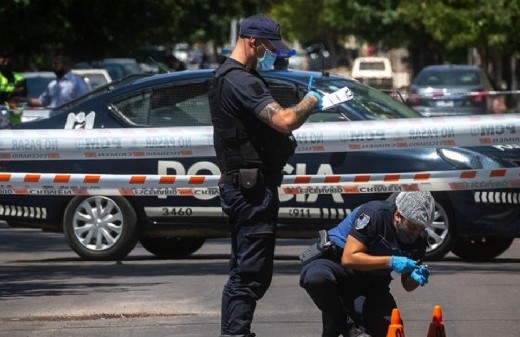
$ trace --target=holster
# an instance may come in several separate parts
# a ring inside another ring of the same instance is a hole
[[[327,257],[333,253],[334,247],[333,243],[329,240],[327,230],[321,230],[317,233],[319,233],[319,237],[315,243],[311,245],[304,251],[300,254],[299,258],[303,265],[315,259],[323,257]]]

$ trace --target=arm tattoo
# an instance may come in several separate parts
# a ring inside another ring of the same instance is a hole
[[[295,106],[292,109],[296,115],[300,125],[304,123],[307,118],[311,113],[315,104],[315,100],[313,98],[307,97]]]
[[[292,110],[296,118],[298,127],[302,125],[313,110],[315,103],[314,99],[309,97],[305,99],[300,102],[295,106],[288,108]],[[258,116],[260,120],[269,125],[272,125],[272,118],[275,114],[284,109],[276,102],[272,102],[265,107],[259,114]]]
[[[276,114],[279,111],[284,109],[276,102],[273,102],[269,104],[263,109],[262,109],[258,116],[260,120],[269,125],[273,124],[272,123],[272,116]]]

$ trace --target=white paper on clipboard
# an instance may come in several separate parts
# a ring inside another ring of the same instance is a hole
[[[323,104],[322,103],[323,107],[322,110],[326,110],[331,108],[339,104],[346,102],[354,98],[352,91],[347,87],[344,87],[334,92],[329,94],[325,94],[322,98]]]

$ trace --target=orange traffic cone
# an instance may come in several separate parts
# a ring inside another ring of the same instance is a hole
[[[391,320],[386,337],[405,337],[404,331],[403,324],[401,319],[399,310],[397,308],[393,308],[391,316]]]
[[[436,305],[433,310],[433,314],[432,321],[430,324],[427,337],[446,337],[444,324],[442,318],[442,310],[440,305]]]

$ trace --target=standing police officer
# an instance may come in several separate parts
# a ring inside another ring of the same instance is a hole
[[[230,261],[229,279],[223,290],[222,303],[221,336],[255,336],[250,330],[257,301],[262,298],[270,284],[272,277],[276,229],[279,205],[278,188],[282,180],[282,171],[288,159],[294,153],[296,142],[290,133],[303,124],[317,104],[321,105],[321,97],[318,93],[310,91],[295,107],[283,108],[273,98],[266,82],[255,69],[270,70],[277,56],[289,56],[289,48],[282,42],[278,23],[263,15],[255,15],[241,21],[239,37],[231,54],[217,70],[209,94],[214,132],[214,145],[221,174],[219,186],[222,209],[228,215],[232,242]]]
[[[401,275],[401,284],[406,291],[412,291],[428,282],[429,270],[419,262],[425,255],[427,234],[424,229],[432,224],[435,212],[435,202],[430,192],[402,192],[397,196],[395,204],[384,201],[371,201],[356,208],[337,226],[328,232],[332,247],[326,256],[312,260],[303,266],[301,274],[300,284],[308,293],[314,302],[322,312],[323,337],[338,337],[339,335],[353,337],[385,337],[387,332],[392,309],[396,307],[396,303],[390,292],[391,271]]]

